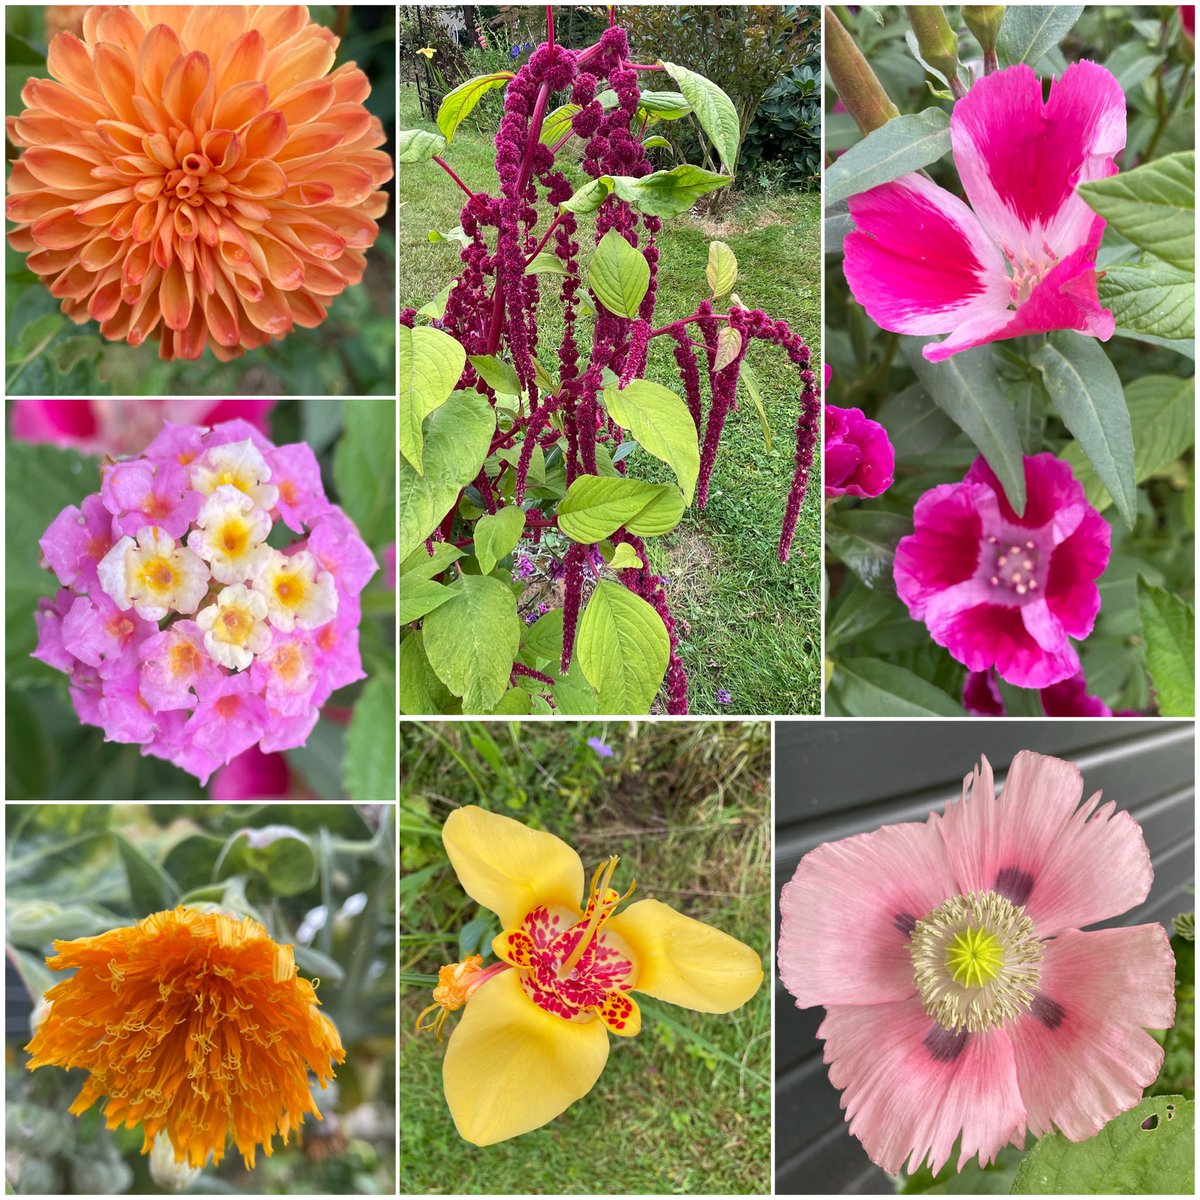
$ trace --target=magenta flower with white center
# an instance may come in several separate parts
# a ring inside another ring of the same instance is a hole
[[[925,1160],[938,1172],[962,1134],[957,1170],[975,1155],[984,1166],[1005,1146],[1056,1128],[1072,1142],[1092,1137],[1112,1117],[1136,1105],[1162,1065],[1163,1049],[1145,1030],[1169,1028],[1174,1020],[1174,961],[1166,931],[1158,924],[1082,932],[1079,927],[1117,916],[1145,900],[1154,875],[1139,824],[1095,794],[1082,804],[1083,778],[1074,764],[1026,751],[1016,755],[999,798],[987,759],[964,781],[962,798],[922,822],[901,823],[819,846],[805,856],[780,896],[779,975],[801,1009],[824,1004],[827,1014],[818,1031],[851,1128],[875,1163],[891,1173],[915,1172]]]
[[[1048,452],[1024,458],[1027,500],[1023,515],[1016,515],[995,475],[982,457],[976,460],[961,483],[940,485],[921,496],[914,509],[914,533],[899,540],[893,570],[897,591],[913,618],[925,622],[932,638],[972,672],[995,667],[1003,680],[1020,687],[1044,688],[1072,677],[1081,669],[1078,654],[1069,639],[1089,636],[1101,605],[1096,580],[1109,565],[1111,529],[1106,521],[1088,502],[1069,465]]]
[[[1048,100],[1043,101],[1042,83],[1028,65],[1018,64],[980,79],[954,107],[950,125],[954,158],[969,204],[919,174],[910,174],[850,198],[849,207],[856,229],[845,238],[845,275],[855,297],[882,329],[913,335],[949,334],[945,340],[923,348],[926,359],[939,362],[962,350],[1005,338],[1069,328],[1106,341],[1114,332],[1113,314],[1099,305],[1095,260],[1106,223],[1079,196],[1076,185],[1116,174],[1115,156],[1126,144],[1125,98],[1117,79],[1104,67],[1085,61],[1073,64],[1052,83]]]
[[[39,602],[37,658],[70,676],[72,702],[81,720],[104,728],[106,740],[139,744],[142,753],[163,757],[205,782],[213,772],[253,746],[267,753],[303,745],[317,720],[319,708],[335,689],[364,678],[357,640],[361,590],[379,567],[349,518],[326,498],[316,458],[305,444],[275,447],[252,425],[238,419],[209,429],[168,424],[140,456],[103,467],[99,492],[60,513],[40,540],[44,564],[63,585],[54,599]]]

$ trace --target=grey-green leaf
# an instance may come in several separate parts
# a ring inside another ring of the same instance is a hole
[[[1005,9],[997,41],[998,56],[1006,67],[1022,62],[1036,67],[1045,54],[1058,45],[1074,26],[1084,11],[1082,5],[1010,5]]]
[[[1121,264],[1109,267],[1099,285],[1100,302],[1111,309],[1117,326],[1123,334],[1146,334],[1169,340],[1187,340],[1195,337],[1195,278],[1192,273],[1148,255],[1141,264]]]
[[[930,165],[950,151],[949,117],[942,109],[931,107],[919,113],[899,116],[869,134],[843,154],[825,173],[825,207]]]
[[[440,154],[446,147],[446,139],[438,134],[423,130],[401,130],[397,136],[397,162],[402,165],[423,163]]]
[[[961,706],[933,684],[900,666],[873,658],[852,658],[834,663],[830,686],[844,711],[855,716],[915,716],[959,717],[967,715]]]

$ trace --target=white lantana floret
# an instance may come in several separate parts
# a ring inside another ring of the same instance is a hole
[[[222,486],[232,486],[251,498],[254,506],[266,512],[274,508],[278,500],[278,488],[269,482],[272,473],[264,458],[252,441],[248,440],[211,447],[190,468],[190,481],[193,489],[207,496]]]
[[[255,655],[264,652],[271,645],[271,632],[266,623],[267,605],[262,596],[239,583],[225,588],[217,595],[216,602],[202,609],[196,616],[197,624],[203,632],[205,648],[217,663],[234,670],[242,670],[250,666]]]
[[[272,528],[271,518],[265,510],[256,507],[252,497],[230,484],[222,484],[209,494],[197,518],[197,528],[190,533],[188,541],[189,548],[210,564],[213,578],[224,584],[242,583],[255,577],[269,561],[271,549],[264,544]]]
[[[97,569],[101,587],[123,612],[132,606],[140,617],[157,622],[172,611],[184,614],[193,614],[208,590],[210,576],[208,568],[194,552],[180,545],[157,526],[145,526],[138,533],[136,541],[127,535],[120,538],[99,563]]]
[[[320,570],[316,558],[307,550],[288,555],[272,550],[270,559],[252,582],[253,590],[264,598],[271,624],[282,632],[291,632],[294,628],[311,629],[324,625],[336,615],[338,600],[333,578],[329,572]]]

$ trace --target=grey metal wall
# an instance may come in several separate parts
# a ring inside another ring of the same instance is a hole
[[[1098,721],[864,721],[776,722],[776,893],[792,875],[801,857],[817,844],[899,821],[919,819],[961,791],[962,778],[985,753],[1000,780],[1016,751],[1030,749],[1075,761],[1083,771],[1086,797],[1098,789],[1141,822],[1156,874],[1151,894],[1141,907],[1103,926],[1167,921],[1178,912],[1193,910],[1194,812],[1194,737],[1192,723],[1118,719]],[[858,1141],[848,1134],[837,1092],[829,1083],[816,1034],[824,1009],[799,1010],[776,977],[776,1190],[781,1194],[891,1192],[889,1178],[871,1163]]]

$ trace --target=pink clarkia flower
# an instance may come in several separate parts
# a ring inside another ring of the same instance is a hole
[[[978,80],[952,112],[951,135],[954,158],[970,206],[918,173],[910,174],[849,199],[855,230],[845,238],[845,275],[854,296],[881,328],[912,335],[950,334],[944,341],[924,347],[925,358],[937,362],[968,348],[1001,339],[1067,328],[1106,340],[1114,333],[1114,317],[1099,305],[1095,260],[1105,223],[1076,192],[1076,185],[1115,174],[1114,156],[1126,145],[1125,97],[1115,77],[1103,67],[1086,61],[1070,65],[1043,100],[1042,84],[1031,68],[1021,63]]]
[[[302,746],[318,719],[318,710],[335,689],[365,677],[357,646],[361,591],[379,567],[351,520],[326,497],[316,459],[307,445],[275,446],[255,427],[236,419],[211,429],[166,423],[142,455],[103,467],[99,492],[60,512],[40,540],[42,563],[62,585],[54,599],[39,602],[37,659],[70,676],[72,701],[81,721],[102,727],[107,740],[139,744],[143,753],[165,758],[205,782],[213,772],[255,746],[266,753]]]
[[[265,754],[253,746],[214,773],[209,788],[209,798],[218,801],[240,801],[288,798],[291,785],[291,776],[286,759],[283,754]]]
[[[1158,924],[1080,932],[1080,927],[1119,915],[1145,900],[1154,874],[1138,823],[1095,794],[1082,804],[1083,779],[1075,765],[1026,751],[1016,755],[999,798],[987,759],[964,782],[962,798],[922,822],[901,823],[819,846],[806,855],[780,896],[779,975],[801,1008],[824,1005],[828,1012],[817,1033],[851,1128],[874,1162],[889,1172],[916,1171],[925,1159],[936,1173],[961,1135],[958,1169],[974,1156],[987,1165],[1003,1147],[1057,1128],[1072,1142],[1092,1137],[1111,1118],[1137,1104],[1163,1064],[1163,1048],[1144,1030],[1169,1028],[1174,1018],[1174,962],[1166,931]]]
[[[272,399],[173,399],[18,399],[13,402],[11,425],[13,437],[30,442],[46,442],[79,450],[86,453],[120,455],[136,453],[144,449],[167,421],[183,424],[215,424],[241,418],[265,434],[269,432],[269,415],[276,402]]]
[[[1086,677],[1082,669],[1070,678],[1040,690],[1039,694],[1045,717],[1113,717],[1113,712],[1101,698],[1088,694]],[[963,687],[963,705],[969,714],[975,716],[1008,716],[1007,710],[993,672],[989,671],[969,672]]]
[[[961,483],[940,485],[922,495],[914,509],[914,533],[899,540],[894,563],[895,588],[913,618],[926,624],[932,638],[972,672],[995,667],[1003,680],[1021,687],[1044,688],[1070,678],[1081,669],[1078,655],[1069,639],[1089,636],[1101,605],[1096,580],[1108,566],[1111,527],[1089,503],[1069,464],[1048,453],[1024,458],[1028,504],[1019,518],[984,458],[977,459]]]
[[[824,434],[825,493],[828,498],[849,494],[858,497],[878,497],[891,486],[894,476],[894,450],[885,428],[879,423],[869,418],[858,408],[842,408],[826,403],[824,413]]]

